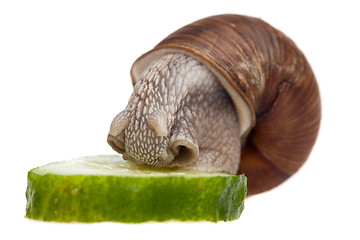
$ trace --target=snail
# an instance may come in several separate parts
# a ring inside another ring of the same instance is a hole
[[[310,65],[295,43],[281,32],[260,19],[241,15],[226,14],[213,16],[198,20],[172,33],[151,50],[138,58],[131,67],[131,75],[134,86],[133,92],[125,109],[115,116],[111,124],[107,141],[116,152],[123,154],[123,158],[150,167],[159,167],[163,166],[194,169],[204,171],[223,171],[233,174],[244,173],[248,179],[248,196],[266,191],[278,185],[287,179],[301,167],[308,157],[315,143],[319,129],[321,114],[321,106],[318,86]]]

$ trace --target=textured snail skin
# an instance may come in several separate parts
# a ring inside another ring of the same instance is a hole
[[[122,152],[125,158],[150,167],[177,166],[204,171],[225,171],[236,174],[239,168],[241,147],[241,136],[235,107],[226,91],[209,69],[193,58],[182,54],[168,54],[156,60],[144,71],[136,85],[126,108],[113,120],[109,135],[110,143],[117,152]],[[128,122],[126,128],[122,123]]]
[[[139,58],[134,64],[131,71],[132,79],[134,84],[139,81],[141,73],[155,60],[170,53],[180,53],[195,59],[208,68],[220,82],[233,100],[238,117],[241,135],[241,159],[238,173],[244,173],[248,178],[248,196],[271,189],[284,181],[297,171],[307,159],[315,143],[319,128],[321,115],[320,97],[317,83],[313,73],[306,59],[302,53],[292,41],[282,33],[260,19],[237,15],[220,15],[199,20],[180,29],[171,34],[162,41],[153,49]]]

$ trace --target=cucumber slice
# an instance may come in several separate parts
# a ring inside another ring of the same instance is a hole
[[[150,169],[132,162],[124,161],[120,155],[102,155],[86,157],[53,163],[33,169],[28,172],[28,184],[26,194],[27,199],[26,214],[28,218],[46,221],[67,222],[91,222],[110,221],[136,223],[148,221],[166,221],[170,220],[187,221],[228,221],[238,219],[244,207],[244,200],[246,193],[246,177],[242,175],[232,175],[225,173],[213,173],[185,170],[164,168],[158,169]]]

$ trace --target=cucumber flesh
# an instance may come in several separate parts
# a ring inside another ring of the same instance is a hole
[[[101,155],[80,158],[48,164],[41,167],[35,168],[28,172],[28,184],[26,194],[27,200],[26,217],[38,220],[61,222],[94,222],[109,221],[135,223],[150,221],[167,221],[171,220],[186,221],[231,221],[239,218],[244,207],[244,200],[246,193],[246,177],[242,175],[232,175],[225,173],[213,173],[188,170],[164,168],[158,169],[151,169],[128,161],[124,161],[120,155]]]

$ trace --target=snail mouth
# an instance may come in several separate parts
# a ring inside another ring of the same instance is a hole
[[[112,135],[108,134],[107,140],[108,144],[112,147],[112,149],[121,154],[123,154],[125,151],[125,145],[123,141],[122,141],[118,138]]]
[[[151,168],[158,167],[166,166],[173,167],[177,167],[188,166],[194,163],[199,156],[199,149],[196,143],[184,140],[176,140],[171,142],[168,149],[161,152],[159,160],[154,163],[150,164],[146,162],[140,161],[135,161],[130,155],[125,152],[125,144],[122,140],[121,134],[114,136],[108,133],[107,141],[111,148],[120,154],[124,154],[123,155],[124,160],[130,160],[134,161]]]
[[[176,141],[170,145],[168,149],[164,149],[160,154],[159,158],[151,162],[137,161],[136,162],[150,168],[169,167],[187,167],[192,165],[198,157],[199,155],[198,147],[194,145],[189,144],[189,142],[183,141]]]

